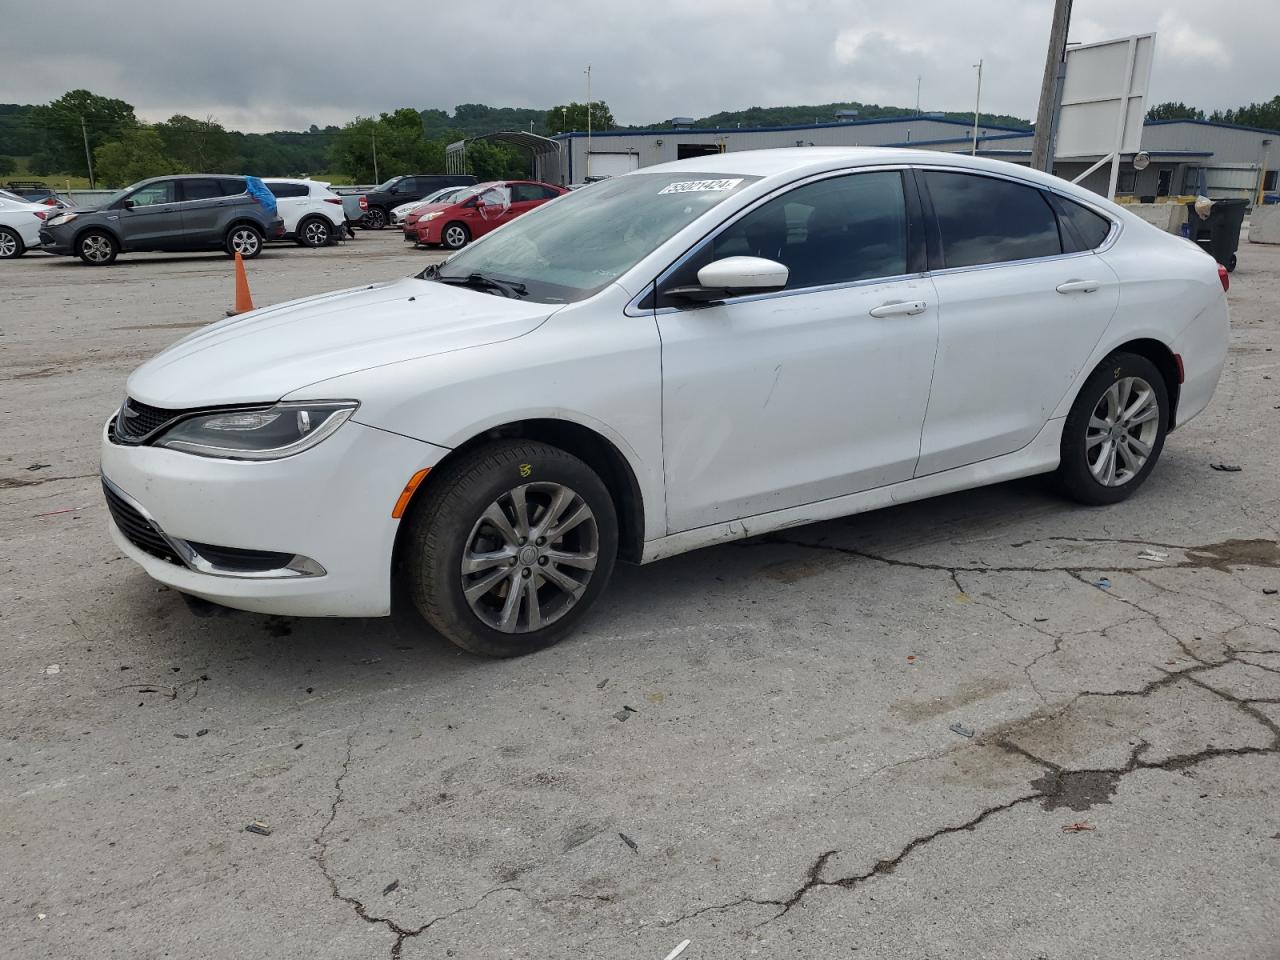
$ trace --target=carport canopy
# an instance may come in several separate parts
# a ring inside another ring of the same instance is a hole
[[[466,150],[468,144],[478,141],[485,141],[507,143],[529,150],[533,160],[533,176],[537,179],[545,179],[543,172],[545,161],[550,158],[558,159],[562,148],[558,141],[529,132],[521,131],[500,131],[457,141],[446,146],[446,172],[455,175],[466,174]]]

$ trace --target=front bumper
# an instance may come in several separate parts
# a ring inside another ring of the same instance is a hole
[[[439,462],[448,450],[349,421],[323,442],[301,454],[280,460],[254,462],[211,459],[151,446],[129,446],[112,443],[104,428],[102,443],[103,478],[140,510],[164,542],[214,545],[234,551],[259,551],[299,558],[291,571],[283,565],[239,574],[215,563],[180,555],[166,559],[140,548],[137,528],[128,537],[114,519],[109,528],[116,545],[154,579],[173,588],[229,607],[285,616],[379,616],[389,614],[392,552],[399,522],[390,513],[407,481],[418,471]]]
[[[73,254],[72,235],[63,235],[61,231],[55,233],[47,228],[41,228],[38,235],[41,250],[55,254],[68,255]]]

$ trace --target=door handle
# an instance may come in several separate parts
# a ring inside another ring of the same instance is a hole
[[[873,308],[869,311],[870,317],[883,318],[899,316],[911,316],[919,314],[925,311],[928,305],[925,301],[917,300],[913,301],[899,301],[886,303]]]
[[[1097,291],[1101,285],[1099,281],[1093,280],[1072,280],[1057,285],[1056,290],[1059,294],[1082,293],[1089,293]]]

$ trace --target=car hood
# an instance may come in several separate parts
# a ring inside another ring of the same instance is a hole
[[[452,203],[433,203],[429,204],[423,204],[418,206],[412,211],[412,215],[418,218],[428,213],[445,210],[456,205]]]
[[[184,338],[138,368],[128,379],[128,395],[143,403],[170,409],[229,404],[272,402],[315,382],[383,365],[512,339],[533,331],[561,306],[512,299],[442,283],[407,278],[382,284],[350,289],[290,302],[219,321]]]

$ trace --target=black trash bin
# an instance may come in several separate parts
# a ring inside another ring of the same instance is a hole
[[[1214,199],[1208,219],[1202,219],[1195,210],[1193,201],[1188,203],[1188,236],[1213,256],[1218,263],[1226,267],[1229,272],[1235,269],[1241,229],[1248,202],[1244,199]]]

